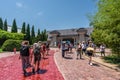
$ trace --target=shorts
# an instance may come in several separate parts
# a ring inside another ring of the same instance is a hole
[[[87,51],[88,56],[92,56],[94,54],[91,52]]]
[[[83,49],[81,50],[85,52],[86,50],[87,49]]]
[[[41,56],[39,54],[38,56],[34,56],[34,62],[35,64],[37,60],[39,62],[41,60]]]

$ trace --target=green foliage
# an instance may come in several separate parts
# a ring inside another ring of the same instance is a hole
[[[38,34],[36,35],[40,35],[41,33],[40,34],[40,29],[38,29]]]
[[[30,27],[28,23],[27,27],[26,32],[25,40],[28,40],[31,44],[30,37]]]
[[[22,40],[14,40],[8,39],[10,40],[6,40],[2,46],[3,47],[1,47],[3,51],[13,51],[13,50],[15,47],[17,51],[20,49]]]
[[[120,65],[120,57],[116,55],[112,55],[104,57],[105,62],[116,64]]]
[[[4,42],[5,40],[10,39],[19,40],[23,40],[24,38],[24,34],[20,33],[11,33],[6,31],[0,30],[0,47]]]
[[[40,29],[38,29],[38,33],[36,39],[35,38],[36,43],[38,41],[47,41],[48,36],[46,30],[44,30],[40,32]]]
[[[15,47],[17,51],[20,50],[22,40],[15,40],[9,39],[5,41],[1,48],[2,48],[3,51],[13,51],[13,50]]]
[[[1,52],[3,52],[1,48],[0,51]]]
[[[94,16],[92,22],[91,22],[94,28],[94,30],[92,34],[91,35],[92,38],[96,44],[104,43],[105,44],[111,48],[113,52],[118,54],[119,56],[120,54],[120,1],[118,0],[99,0],[98,5],[98,11]]]
[[[11,32],[13,33],[17,33],[17,26],[15,18],[13,21]]]
[[[47,35],[46,30],[43,30],[39,36],[37,37],[40,38],[40,41],[47,41]]]
[[[3,22],[1,17],[0,20],[0,29],[3,29]]]
[[[22,27],[21,32],[21,33],[25,34],[26,29],[25,28],[26,25],[24,21]]]
[[[34,25],[32,27],[31,33],[31,37],[34,38],[35,36]]]
[[[33,24],[31,31],[31,43],[34,44],[32,43],[36,42],[35,33],[34,29],[34,25]]]
[[[7,23],[7,19],[5,19],[4,24],[4,30],[7,31],[8,29],[8,28],[7,25],[8,27]]]

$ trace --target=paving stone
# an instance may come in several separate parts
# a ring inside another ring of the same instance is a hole
[[[63,80],[63,78],[60,72],[59,72],[57,67],[54,61],[54,58],[53,57],[55,52],[53,51],[55,50],[51,50],[50,52],[50,56],[47,56],[47,59],[43,60],[45,59],[42,59],[40,65],[41,70],[40,74],[31,75],[27,77],[24,77],[22,73],[23,73],[22,71],[21,64],[21,60],[17,59],[19,58],[19,54],[12,54],[12,55],[9,53],[7,53],[7,56],[5,53],[1,55],[3,56],[0,57],[0,80]],[[31,68],[29,68],[28,71],[29,73],[31,70]]]
[[[77,56],[75,53],[75,52],[72,54],[66,55],[64,56],[68,58],[62,58],[61,55],[62,55],[61,52],[56,52],[55,57],[55,61],[59,69],[59,70],[62,74],[65,80],[120,80],[120,72],[118,72],[114,70],[111,69],[99,64],[94,62],[94,65],[92,66],[91,67],[88,63],[88,59],[87,59],[83,57],[84,59],[81,60],[81,59],[76,60],[76,56]]]

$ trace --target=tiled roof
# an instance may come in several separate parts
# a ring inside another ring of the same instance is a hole
[[[48,37],[48,39],[51,39],[52,38],[52,34],[51,36],[50,32],[54,32],[57,33],[55,32],[60,33],[60,37],[61,36],[73,35],[77,35],[77,33],[78,35],[77,30],[81,28],[76,28],[74,29],[69,29],[59,30],[47,31]],[[93,28],[84,28],[87,30],[87,34],[84,35],[87,37],[89,37],[90,33],[91,34],[93,30]]]
[[[49,33],[58,33],[56,34],[60,33],[61,37],[63,35],[77,35],[78,34],[77,31],[83,31],[87,30],[87,34],[90,35],[90,34],[93,30],[93,28],[78,28],[74,29],[70,29],[58,30],[49,31]]]

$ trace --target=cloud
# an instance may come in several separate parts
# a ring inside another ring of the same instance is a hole
[[[19,2],[16,2],[16,6],[20,8],[23,7],[23,4]]]
[[[37,15],[39,16],[43,15],[43,12],[38,12]]]

